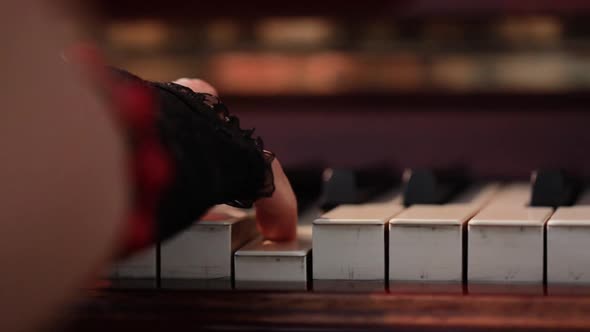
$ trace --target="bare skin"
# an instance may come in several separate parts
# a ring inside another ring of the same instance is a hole
[[[52,15],[48,2],[29,0],[4,0],[0,6],[0,39],[4,43],[0,58],[0,100],[2,104],[0,115],[1,140],[0,187],[0,271],[2,275],[0,286],[0,331],[29,331],[38,328],[58,315],[103,268],[107,267],[117,248],[130,204],[130,182],[127,178],[128,155],[123,137],[105,105],[90,86],[61,61],[61,53],[70,40],[60,24],[60,18]],[[257,203],[261,231],[271,239],[293,239],[297,204],[278,161],[273,166],[278,187],[274,196]]]
[[[59,313],[59,309],[77,295],[101,267],[107,266],[117,243],[129,204],[129,188],[126,176],[127,154],[123,139],[105,106],[86,83],[82,81],[61,60],[62,46],[68,39],[59,26],[58,20],[43,6],[44,2],[7,0],[0,5],[0,38],[3,43],[3,50],[0,54],[0,98],[2,105],[0,116],[1,141],[0,188],[0,271],[2,275],[0,286],[0,331],[20,331],[33,329]]]

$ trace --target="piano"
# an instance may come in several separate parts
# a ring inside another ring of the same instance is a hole
[[[321,90],[316,92],[285,84],[285,91],[241,90],[232,85],[224,101],[241,119],[244,127],[254,127],[285,166],[301,204],[298,240],[290,243],[273,243],[260,238],[255,231],[252,212],[220,206],[216,218],[206,218],[173,239],[118,264],[105,274],[109,286],[85,291],[87,295],[68,312],[59,328],[69,331],[108,330],[329,330],[471,331],[590,330],[590,159],[589,154],[590,94],[581,82],[573,88],[541,63],[535,84],[521,86],[520,76],[463,85],[440,86],[435,67],[414,66],[416,62],[407,56],[391,65],[423,77],[418,85],[415,80],[388,81],[385,88],[369,80],[345,90]],[[567,51],[582,56],[575,43],[568,44],[568,29],[553,30],[555,21],[538,19],[546,16],[579,33],[590,7],[578,1],[541,1],[534,5],[488,1],[481,2],[393,1],[369,0],[361,9],[334,1],[316,2],[303,1],[301,6],[279,5],[270,1],[256,1],[248,5],[225,2],[229,19],[244,19],[250,28],[256,21],[277,16],[318,16],[358,26],[372,20],[401,22],[400,35],[413,39],[421,31],[430,36],[428,26],[451,21],[459,25],[443,25],[443,40],[457,27],[483,29],[477,20],[506,22],[515,17],[542,27],[521,38],[536,38],[535,31],[544,31],[550,43],[530,46],[530,52],[556,48],[551,31],[560,31]],[[173,24],[185,22],[189,11],[202,20],[227,19],[214,4],[181,2],[179,11],[163,6],[150,9],[139,7],[138,1],[96,4],[107,24],[157,18]],[[486,54],[511,53],[493,44],[478,49]],[[119,54],[119,64],[142,68],[128,55]],[[162,66],[162,78],[177,69],[173,66]],[[147,76],[160,74],[145,61]],[[449,50],[437,51],[435,42],[433,54],[444,57]],[[362,41],[364,37],[349,33],[347,38]],[[503,25],[498,30],[502,34],[512,30]],[[411,50],[425,46],[401,44]],[[514,69],[507,60],[500,66]],[[321,52],[310,46],[305,52]]]

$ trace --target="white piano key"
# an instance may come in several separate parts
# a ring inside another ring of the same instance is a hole
[[[494,183],[484,183],[473,185],[468,188],[453,198],[451,204],[468,204],[472,205],[475,209],[479,209],[484,206],[488,204],[497,194],[501,187],[499,183],[492,182]]]
[[[313,222],[313,279],[341,280],[364,280],[385,281],[386,248],[385,243],[385,237],[388,220],[402,210],[402,206],[390,202],[356,205],[342,205],[327,213]]]
[[[530,207],[526,205],[530,198],[530,191],[525,190],[523,185],[509,186],[506,190],[502,190],[492,202],[470,220],[468,224],[468,282],[473,283],[543,283],[544,255],[544,225],[552,213],[552,209],[544,207]]]
[[[154,288],[157,284],[156,277],[157,279],[157,251],[155,247],[151,247],[135,254],[118,263],[115,263],[111,271],[110,279],[112,280],[112,286],[115,288]]]
[[[520,207],[529,205],[531,194],[531,185],[528,183],[512,183],[507,185],[503,186],[499,193],[493,197],[485,207],[490,207],[497,206],[500,208],[504,208],[512,206]]]
[[[463,249],[463,225],[474,213],[474,209],[467,205],[448,205],[443,206],[425,205],[413,205],[397,216],[390,220],[389,229],[389,277],[390,283],[396,281],[424,281],[447,282],[458,282],[462,281]]]
[[[408,208],[390,220],[389,225],[389,277],[390,285],[394,282],[461,282],[463,278],[463,261],[465,224],[498,190],[499,186],[494,184],[475,186],[469,189],[450,204],[440,205],[415,205]]]
[[[373,198],[372,198],[370,203],[374,204],[381,203],[387,203],[397,205],[403,205],[403,200],[402,189],[400,188],[394,188],[381,194]]]
[[[226,206],[218,206],[214,211],[217,217],[198,222],[189,229],[161,245],[161,254],[160,271],[163,287],[167,288],[186,287],[202,288],[217,287],[226,288],[231,287],[233,252],[256,236],[257,232],[254,218],[243,211]]]
[[[306,290],[309,278],[310,270],[311,235],[312,227],[308,226],[299,226],[297,239],[289,242],[275,242],[261,238],[254,239],[236,252],[234,260],[235,268],[235,283],[236,289],[272,289],[295,290]]]
[[[548,284],[590,284],[590,251],[587,250],[590,248],[590,205],[577,205],[569,207],[559,207],[547,223],[547,280]]]

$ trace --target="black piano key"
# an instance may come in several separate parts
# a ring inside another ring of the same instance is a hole
[[[295,168],[285,168],[285,174],[289,180],[297,200],[299,212],[305,211],[312,206],[317,204],[318,201],[322,192],[323,180],[323,170],[321,167],[309,166],[302,166]]]
[[[579,187],[578,183],[573,179],[560,170],[546,170],[538,170],[534,172],[531,178],[532,182],[531,200],[530,203],[531,206],[543,206],[554,207],[572,205],[576,198]]]
[[[341,169],[336,168],[334,169],[325,169],[324,174],[323,191],[321,201],[321,208],[327,210],[341,204],[357,204],[365,202],[378,195],[392,188],[397,182],[394,172],[386,169],[367,169],[363,170]]]
[[[415,204],[442,204],[448,201],[465,187],[467,183],[465,176],[458,171],[436,171],[425,169],[409,169],[404,174],[404,205],[407,206]]]

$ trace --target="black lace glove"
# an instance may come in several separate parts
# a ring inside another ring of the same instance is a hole
[[[122,79],[140,81],[151,88],[159,105],[156,122],[163,144],[168,150],[173,160],[174,178],[172,185],[163,193],[157,213],[157,239],[162,240],[186,228],[196,221],[206,210],[214,205],[224,203],[239,207],[251,207],[252,203],[259,198],[271,196],[274,191],[271,163],[274,158],[273,154],[264,150],[263,141],[258,137],[253,137],[254,130],[241,130],[238,118],[231,116],[223,103],[216,96],[194,92],[188,88],[174,83],[156,83],[145,81],[124,71],[116,70],[117,76]]]

